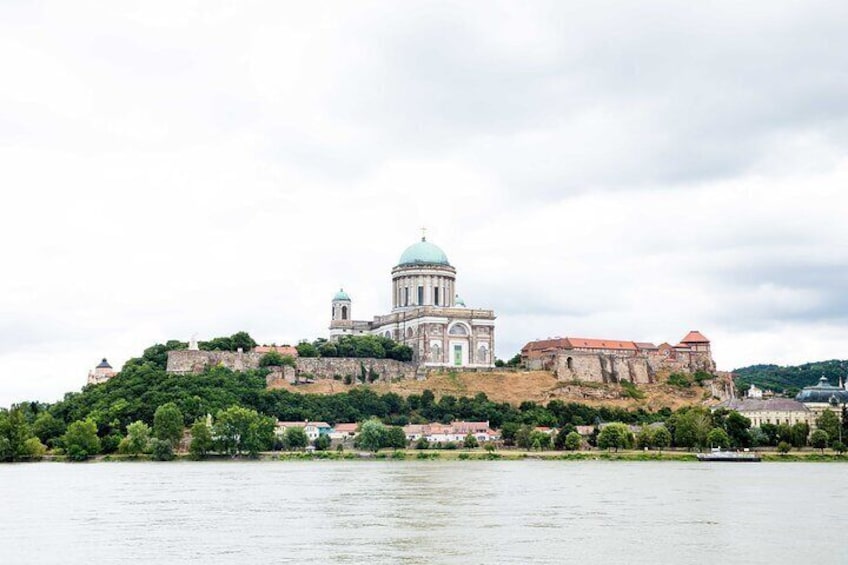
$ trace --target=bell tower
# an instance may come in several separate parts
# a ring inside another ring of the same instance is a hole
[[[331,336],[344,334],[350,332],[352,328],[352,303],[348,294],[342,288],[333,296],[332,304],[330,334]]]

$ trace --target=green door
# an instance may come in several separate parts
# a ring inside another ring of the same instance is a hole
[[[457,367],[462,365],[462,349],[461,345],[454,345],[454,363]]]

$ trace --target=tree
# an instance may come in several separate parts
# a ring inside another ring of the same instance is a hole
[[[532,446],[532,440],[533,428],[527,424],[517,429],[514,435],[514,441],[517,446],[523,449],[530,449]]]
[[[69,459],[73,461],[83,461],[96,454],[100,451],[101,444],[97,432],[97,426],[94,420],[89,418],[85,420],[78,420],[71,423],[62,437],[62,444]]]
[[[616,422],[608,424],[601,429],[598,438],[598,447],[602,449],[606,449],[610,450],[614,448],[616,452],[621,448],[628,448],[632,446],[632,435],[626,424]]]
[[[825,409],[816,421],[816,426],[818,429],[826,432],[829,438],[835,439],[839,437],[839,431],[840,423],[839,418],[834,412],[829,409]]]
[[[656,428],[653,434],[652,440],[653,446],[657,448],[662,453],[663,448],[670,447],[672,439],[670,431],[664,425]]]
[[[777,446],[777,450],[781,455],[785,455],[786,454],[790,451],[792,447],[791,444],[785,441],[780,441]]]
[[[711,417],[704,409],[698,408],[690,408],[684,413],[680,415],[677,419],[675,430],[674,439],[676,445],[690,449],[694,447],[703,447],[706,443],[706,437],[711,428]]]
[[[566,436],[564,446],[566,450],[573,451],[579,450],[582,442],[582,438],[576,431],[572,431]]]
[[[792,447],[800,448],[806,445],[810,430],[808,423],[798,422],[790,427],[790,443],[794,446]]]
[[[728,436],[732,446],[738,448],[751,447],[751,439],[750,434],[751,420],[736,411],[730,411],[724,423],[724,428]]]
[[[0,461],[17,461],[29,456],[26,445],[26,442],[32,435],[22,406],[18,405],[7,411],[0,412]]]
[[[183,415],[175,403],[170,402],[158,407],[154,415],[153,434],[156,438],[167,441],[171,443],[172,448],[178,445],[183,435]]]
[[[429,442],[426,437],[422,436],[416,441],[415,445],[415,449],[420,450],[425,450],[429,448]]]
[[[325,434],[318,436],[313,443],[316,450],[320,451],[324,451],[328,449],[331,445],[331,440],[329,436]]]
[[[192,437],[189,449],[192,456],[197,459],[203,459],[213,447],[213,441],[210,427],[205,418],[198,418],[191,427],[191,435]]]
[[[385,437],[387,432],[386,427],[379,419],[372,418],[362,424],[360,433],[357,439],[360,448],[375,452],[379,450],[385,443]]]
[[[465,437],[463,443],[463,447],[467,449],[473,449],[479,447],[479,443],[477,439],[473,434],[469,432]]]
[[[261,415],[254,410],[237,406],[233,406],[227,409],[218,412],[214,426],[214,435],[217,439],[219,451],[235,456],[247,453],[252,457],[258,456],[259,451],[267,449],[273,444],[275,423],[273,418]]]
[[[259,363],[259,367],[278,366],[282,366],[283,360],[283,356],[279,352],[275,351],[269,351],[260,358]]]
[[[298,344],[296,348],[299,357],[304,358],[311,358],[319,356],[319,352],[317,347],[310,343],[305,341]]]
[[[833,442],[832,446],[831,446],[833,450],[839,454],[840,456],[846,451],[846,447],[844,443],[838,440],[834,442]]]
[[[385,443],[382,447],[386,447],[398,449],[404,449],[407,445],[406,435],[402,427],[396,426],[392,426],[387,429],[385,437]]]
[[[157,438],[153,438],[150,443],[151,447],[151,456],[153,460],[160,461],[169,461],[174,459],[173,447],[170,441]]]
[[[820,449],[823,455],[824,448],[827,447],[829,440],[829,434],[825,430],[821,429],[815,429],[810,436],[810,442],[813,447]]]
[[[31,437],[24,442],[24,449],[28,458],[35,459],[41,459],[47,451],[47,447],[41,443],[38,437]]]
[[[283,446],[288,451],[300,449],[307,447],[309,440],[304,428],[299,426],[293,426],[286,428],[283,438]]]
[[[123,453],[130,455],[136,456],[147,451],[149,446],[150,438],[150,428],[143,421],[137,421],[127,425],[127,436],[120,442],[119,450]]]
[[[643,425],[636,437],[636,444],[638,448],[642,449],[649,448],[653,446],[653,442],[654,430],[647,425]]]
[[[55,418],[49,411],[42,411],[35,420],[32,426],[32,431],[42,443],[52,447],[54,442],[65,432],[65,423]]]
[[[707,435],[707,442],[710,447],[727,448],[730,446],[730,438],[724,429],[716,427],[711,430]]]

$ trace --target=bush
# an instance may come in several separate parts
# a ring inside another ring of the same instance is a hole
[[[566,436],[564,445],[566,450],[573,451],[579,450],[582,443],[582,439],[580,435],[576,432],[571,432]]]
[[[693,380],[691,376],[685,374],[679,373],[673,373],[668,377],[667,384],[681,388],[688,388],[692,386]]]
[[[47,450],[46,446],[42,444],[40,440],[36,437],[31,437],[24,442],[24,450],[28,457],[34,459],[41,459],[45,454]]]
[[[425,450],[429,448],[430,444],[426,437],[421,436],[416,442],[415,445],[415,449],[420,450]]]
[[[477,448],[479,445],[477,438],[472,434],[468,433],[464,439],[463,445],[465,449],[470,449]]]
[[[645,393],[641,391],[637,388],[635,384],[628,381],[621,381],[620,385],[625,395],[630,398],[637,399],[645,399]]]
[[[325,451],[329,449],[331,445],[331,441],[329,435],[318,435],[320,436],[314,440],[313,444],[316,450],[321,451]]]
[[[151,458],[156,461],[169,461],[174,459],[173,447],[170,441],[158,438],[154,438],[150,443],[151,447]]]
[[[784,455],[786,454],[791,450],[792,446],[788,442],[784,441],[780,441],[777,446],[777,450],[780,454]]]

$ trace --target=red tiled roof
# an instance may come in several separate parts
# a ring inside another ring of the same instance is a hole
[[[560,338],[530,342],[523,347],[521,352],[538,351],[552,348],[567,349],[583,348],[592,349],[637,350],[637,345],[631,341],[611,340],[605,339],[583,338],[568,337],[566,338]]]
[[[698,330],[693,330],[688,333],[681,341],[682,344],[701,343],[710,343],[709,339],[708,339],[702,334]]]
[[[291,346],[273,346],[262,345],[254,348],[254,351],[258,353],[266,353],[274,351],[284,356],[291,356],[296,358],[298,356],[297,349]]]
[[[341,433],[352,433],[356,432],[358,425],[357,423],[340,423],[335,426],[334,431]]]

